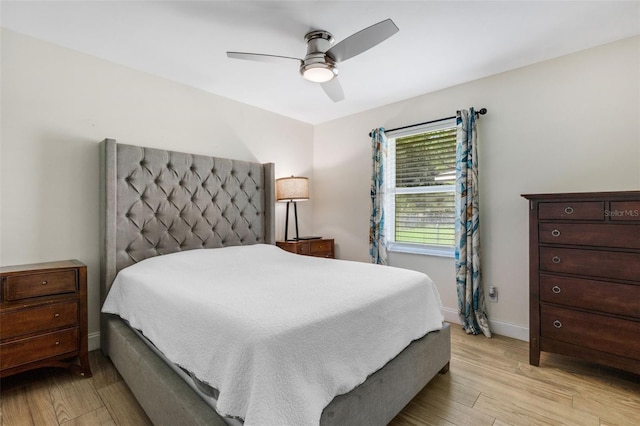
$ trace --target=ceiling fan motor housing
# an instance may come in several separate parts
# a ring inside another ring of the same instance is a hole
[[[326,82],[338,75],[338,70],[336,66],[336,62],[329,56],[326,53],[332,45],[334,41],[333,36],[328,31],[319,30],[310,32],[305,35],[305,40],[307,43],[307,53],[301,64],[300,73],[305,79],[316,82]]]

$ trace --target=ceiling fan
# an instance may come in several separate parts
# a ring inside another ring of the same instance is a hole
[[[307,44],[307,53],[304,59],[275,55],[227,51],[227,57],[232,58],[277,63],[297,61],[302,77],[309,81],[319,83],[325,92],[335,103],[344,99],[343,89],[337,79],[338,73],[337,64],[364,52],[380,43],[400,30],[391,19],[387,19],[362,30],[333,45],[334,41],[332,34],[324,30],[315,30],[305,34],[305,40]]]

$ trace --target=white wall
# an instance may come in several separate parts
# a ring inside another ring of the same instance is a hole
[[[369,190],[371,169],[369,131],[376,127],[392,128],[453,115],[457,109],[486,107],[489,112],[479,120],[482,242],[484,284],[498,287],[499,303],[486,302],[495,332],[528,339],[528,204],[520,195],[524,193],[631,190],[640,190],[640,38],[636,37],[461,85],[316,126],[314,130],[314,233],[336,237],[340,258],[368,261]],[[455,319],[457,308],[453,259],[395,253],[389,257],[392,265],[423,271],[430,275],[438,285],[449,319]]]
[[[0,258],[0,266],[76,258],[88,265],[90,349],[96,347],[95,335],[99,330],[99,184],[98,142],[108,137],[124,143],[245,160],[276,163],[276,176],[301,175],[312,177],[312,126],[182,85],[53,45],[3,29],[1,35],[1,91]],[[300,204],[301,233],[310,234],[312,202]],[[277,205],[277,237],[283,236],[284,209]]]

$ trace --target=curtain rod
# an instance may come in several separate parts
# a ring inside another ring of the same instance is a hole
[[[423,125],[435,123],[456,118],[456,116],[450,116],[452,117],[447,117],[429,121],[401,127],[390,129],[385,129],[385,132],[389,132],[406,129]],[[488,112],[486,108],[482,108],[475,112],[476,118],[480,115],[484,115]],[[372,133],[370,131],[369,136],[372,137]]]

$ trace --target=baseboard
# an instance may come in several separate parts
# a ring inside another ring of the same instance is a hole
[[[89,333],[88,338],[88,351],[92,351],[95,350],[100,349],[101,346],[100,341],[100,332],[97,332],[93,333]]]
[[[529,341],[529,332],[528,328],[523,326],[495,320],[489,319],[489,323],[492,333],[498,334],[504,336],[513,338],[524,341]],[[443,308],[443,310],[445,321],[456,324],[460,324],[460,320],[458,314],[457,309]]]

